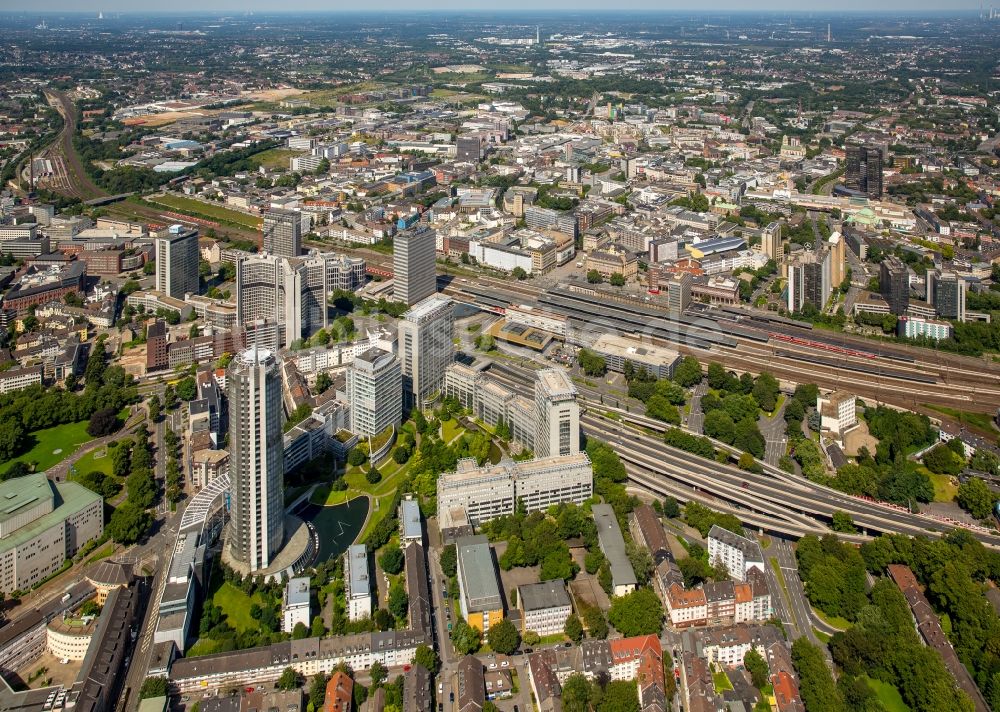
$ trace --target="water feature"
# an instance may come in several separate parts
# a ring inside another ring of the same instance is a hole
[[[317,561],[322,561],[332,556],[340,556],[353,543],[362,529],[368,513],[369,505],[368,498],[361,496],[342,504],[331,506],[321,506],[309,503],[299,509],[296,514],[304,520],[313,524],[319,539],[319,556]]]

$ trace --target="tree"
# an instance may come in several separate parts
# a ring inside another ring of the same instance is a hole
[[[831,673],[819,649],[803,637],[796,640],[791,647],[793,663],[800,680],[800,694],[808,712],[847,712],[841,695],[835,684]]]
[[[636,682],[631,680],[613,680],[606,685],[603,690],[603,695],[596,707],[596,712],[639,712],[640,707]]]
[[[609,612],[609,622],[623,635],[627,637],[649,634],[657,634],[661,633],[663,616],[662,605],[658,596],[650,588],[640,588],[624,596],[613,598]]]
[[[376,484],[382,480],[382,476],[378,469],[373,466],[368,469],[366,476],[366,480],[371,484]]]
[[[440,667],[440,660],[435,650],[428,645],[424,644],[417,647],[414,657],[414,663],[421,665],[430,672],[432,676],[436,675]]]
[[[145,699],[159,697],[166,697],[168,694],[168,684],[166,678],[161,676],[154,676],[145,678],[140,688],[139,695],[139,699]]]
[[[603,276],[597,269],[592,269],[587,271],[586,276],[588,283],[595,284],[599,284],[603,282]]]
[[[7,417],[0,421],[0,461],[8,461],[17,455],[22,450],[25,434],[25,429],[20,419],[13,417]]]
[[[774,376],[764,371],[755,379],[751,393],[754,399],[763,410],[769,412],[773,411],[777,403],[777,399],[779,392],[779,385]]]
[[[117,410],[113,408],[106,408],[95,411],[91,416],[87,428],[88,434],[94,437],[103,437],[112,434],[117,430],[119,425],[118,421]]]
[[[685,588],[691,588],[711,577],[713,572],[710,564],[705,559],[688,556],[680,559],[676,562],[682,575]]]
[[[594,377],[605,375],[607,369],[606,364],[606,360],[601,356],[586,348],[581,348],[577,354],[577,360],[586,375]]]
[[[178,397],[185,401],[193,401],[197,396],[197,385],[195,379],[191,375],[180,380],[176,386],[176,392]]]
[[[453,627],[451,634],[451,640],[457,652],[461,655],[465,655],[473,653],[478,650],[481,644],[481,633],[478,629],[471,627],[464,619],[459,618]]]
[[[378,686],[388,678],[388,671],[382,663],[376,660],[369,669],[369,673],[373,689]]]
[[[376,628],[380,631],[387,631],[394,627],[396,621],[390,612],[383,608],[379,608],[374,613],[372,618]]]
[[[298,673],[291,667],[286,667],[283,671],[276,684],[279,690],[289,691],[301,686],[302,681]]]
[[[924,465],[932,472],[936,474],[943,474],[956,475],[963,470],[964,463],[963,458],[959,457],[955,452],[944,443],[941,443],[936,446],[926,453],[923,458]]]
[[[520,636],[516,627],[509,619],[506,618],[498,623],[491,626],[487,635],[487,639],[491,649],[497,652],[509,655],[516,650],[520,643]]]
[[[590,708],[590,700],[592,689],[591,682],[581,673],[576,672],[571,674],[566,680],[562,687],[562,707],[565,712],[588,712]]]
[[[162,405],[158,394],[152,394],[147,403],[150,420],[155,423],[159,420],[162,410]]]
[[[349,453],[347,459],[349,465],[356,467],[362,465],[368,459],[366,454],[360,447],[354,447]]]
[[[993,493],[982,479],[977,477],[972,477],[958,487],[957,500],[958,504],[975,518],[981,520],[989,517],[997,501],[997,495]]]
[[[324,371],[317,376],[315,387],[318,394],[322,394],[331,387],[333,382],[332,379],[328,373]]]
[[[564,627],[564,632],[566,636],[575,643],[579,643],[583,636],[583,628],[580,619],[575,615],[571,613],[567,618]]]
[[[312,619],[310,630],[310,635],[313,637],[321,637],[326,634],[326,628],[322,616],[318,615]]]
[[[728,444],[733,442],[735,434],[735,424],[729,414],[720,409],[711,411],[704,417],[703,428],[706,435]]]
[[[647,401],[646,408],[646,414],[650,417],[674,425],[679,425],[681,421],[680,413],[677,407],[669,402],[664,396],[658,395],[654,395]]]
[[[311,679],[309,687],[308,699],[314,710],[320,709],[325,701],[326,687],[328,680],[326,673],[318,673]]]
[[[769,683],[769,671],[767,662],[756,649],[752,648],[744,655],[743,662],[744,666],[750,674],[753,685],[758,689],[762,689]]]
[[[302,621],[298,621],[295,625],[292,632],[292,640],[301,640],[309,637],[309,628]]]
[[[398,574],[402,571],[404,564],[404,555],[402,549],[397,545],[389,544],[383,551],[378,560],[380,566],[385,573],[392,575]]]
[[[397,582],[390,587],[387,606],[390,613],[396,618],[400,620],[404,619],[407,615],[409,602],[407,592],[401,582]]]
[[[128,545],[138,542],[153,525],[153,517],[146,511],[131,501],[127,501],[115,509],[106,528],[107,533],[116,542],[124,545]]]
[[[663,515],[668,518],[677,518],[681,513],[678,501],[672,496],[667,495],[663,502]]]
[[[443,573],[449,578],[454,577],[457,573],[457,549],[455,544],[449,544],[443,548],[440,557],[440,565]]]
[[[609,278],[609,282],[611,286],[620,287],[624,286],[626,282],[624,275],[620,273],[612,273]]]
[[[583,611],[583,620],[589,637],[597,639],[606,639],[609,631],[607,622],[601,610],[596,606],[588,606]]]
[[[513,277],[520,281],[525,279],[528,277],[528,273],[520,266],[516,266],[511,273]]]
[[[676,382],[683,387],[687,388],[695,385],[701,381],[703,376],[700,363],[694,356],[686,356],[675,368],[673,377]]]
[[[843,533],[856,533],[857,529],[850,514],[839,510],[833,513],[832,518],[832,530]]]

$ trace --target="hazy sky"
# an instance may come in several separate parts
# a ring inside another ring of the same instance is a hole
[[[689,0],[622,0],[610,3],[606,0],[507,0],[501,3],[484,0],[369,0],[365,2],[346,2],[342,0],[47,0],[0,0],[0,11],[45,12],[136,12],[151,11],[181,12],[188,11],[254,12],[334,11],[390,11],[455,10],[464,12],[543,11],[625,11],[629,10],[694,12],[701,11],[778,11],[809,12],[840,11],[916,12],[927,11],[953,14],[979,10],[979,0],[880,0],[876,2],[869,0],[763,0],[751,4],[738,0],[703,0],[694,4]],[[986,8],[993,2],[1000,6],[1000,0],[984,0]]]

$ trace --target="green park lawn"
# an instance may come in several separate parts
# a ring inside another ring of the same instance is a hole
[[[712,674],[714,686],[718,694],[728,690],[733,690],[732,684],[723,670],[715,670]]]
[[[864,678],[869,687],[874,690],[883,707],[889,712],[910,712],[910,708],[904,702],[898,689],[893,685],[877,680],[865,676]]]
[[[931,473],[928,469],[920,465],[919,469],[927,475],[933,485],[934,491],[934,501],[939,502],[953,502],[957,494],[958,490],[958,486],[952,482],[952,478],[948,475]]]
[[[819,619],[825,622],[829,626],[843,630],[845,630],[851,626],[851,623],[845,619],[840,617],[827,615],[813,606],[812,610]]]
[[[261,603],[256,596],[252,598],[228,582],[223,582],[212,596],[214,604],[222,609],[230,625],[239,632],[259,628],[259,623],[250,614],[250,608],[253,602]]]
[[[113,474],[113,461],[111,455],[111,451],[104,447],[98,447],[81,457],[74,465],[77,474],[82,475],[90,472],[97,471],[101,472],[109,476]]]
[[[160,195],[147,198],[148,202],[179,212],[191,214],[196,216],[230,223],[254,230],[261,229],[261,220],[253,216],[215,204],[182,196],[170,195]]]
[[[281,169],[288,170],[290,165],[290,158],[303,155],[306,152],[279,148],[272,148],[253,155],[249,160],[256,166],[262,166],[269,169]]]
[[[37,472],[46,471],[74,453],[81,445],[93,439],[86,431],[89,421],[81,421],[35,431],[28,436],[35,441],[34,446],[28,451],[2,465],[6,470],[13,462],[35,463]]]
[[[979,431],[983,434],[991,437],[995,437],[997,432],[990,414],[985,413],[965,411],[948,407],[930,404],[923,404],[925,407],[956,419],[963,424],[969,427]]]

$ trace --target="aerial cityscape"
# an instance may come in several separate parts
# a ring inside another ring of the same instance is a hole
[[[357,6],[347,13],[250,3],[242,9],[60,6],[0,6],[0,489],[0,712],[1000,712],[1000,7],[664,10],[601,6],[437,10]]]

